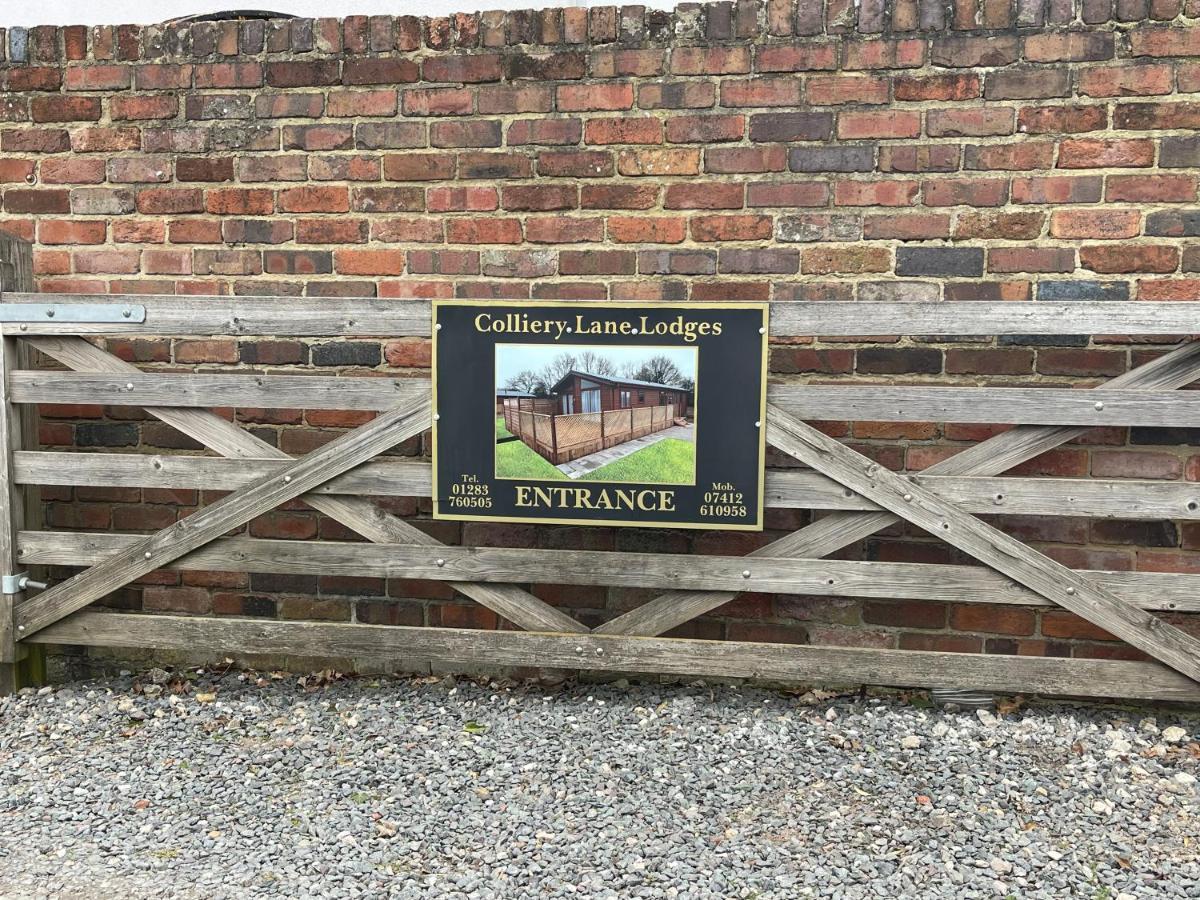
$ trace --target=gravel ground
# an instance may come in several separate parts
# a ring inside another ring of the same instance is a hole
[[[1042,705],[993,713],[934,711],[922,697],[795,694],[732,687],[570,685],[557,689],[424,680],[347,680],[313,685],[292,678],[190,673],[181,681],[155,669],[141,676],[59,686],[0,700],[0,897],[242,898],[251,897],[539,898],[1072,897],[1107,900],[1153,897],[1200,898],[1199,718],[1187,713]]]

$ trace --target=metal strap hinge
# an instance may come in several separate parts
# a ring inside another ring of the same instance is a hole
[[[0,576],[0,594],[11,595],[21,593],[30,587],[40,590],[44,590],[49,586],[45,583],[33,580],[25,573],[12,574]]]
[[[144,323],[147,311],[143,305],[111,303],[48,304],[44,303],[0,303],[0,322],[27,323],[42,321],[57,321],[77,323]]]

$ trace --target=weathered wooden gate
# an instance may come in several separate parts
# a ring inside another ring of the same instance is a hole
[[[430,426],[429,382],[422,379],[143,372],[88,341],[87,336],[429,336],[431,311],[422,300],[33,295],[28,246],[6,239],[0,264],[3,279],[0,502],[0,555],[6,576],[0,618],[0,669],[8,679],[29,645],[60,644],[348,657],[392,656],[496,667],[525,666],[1181,700],[1200,700],[1200,642],[1154,613],[1200,611],[1200,575],[1070,570],[978,518],[996,512],[1130,518],[1200,519],[1200,484],[996,476],[1099,425],[1200,426],[1200,392],[1175,391],[1200,378],[1200,342],[1190,341],[1100,387],[1088,389],[893,386],[777,385],[769,390],[768,441],[810,469],[767,472],[767,505],[830,511],[821,519],[745,557],[447,547],[362,496],[429,496],[428,464],[377,455]],[[663,634],[746,591],[1065,607],[1146,652],[1155,662],[1001,656],[662,638]],[[367,575],[442,580],[522,629],[497,631],[118,613],[87,609],[92,602],[158,568]],[[874,333],[947,335],[1058,334],[1188,335],[1198,330],[1197,306],[1185,303],[828,303],[772,305],[771,336]],[[230,494],[151,536],[41,531],[28,490],[40,484],[228,489]],[[138,405],[221,456],[41,452],[32,443],[31,409],[47,403]],[[804,418],[999,423],[1017,425],[915,475],[895,474],[805,423]],[[375,410],[378,417],[302,458],[293,458],[203,407]],[[978,567],[827,560],[828,555],[899,520],[907,521],[975,558]],[[662,588],[663,595],[592,630],[516,585],[533,582]],[[347,526],[371,543],[262,540],[223,535],[295,497]],[[26,595],[22,572],[50,564],[88,567],[49,589]],[[34,349],[70,371],[33,370],[27,361]]]

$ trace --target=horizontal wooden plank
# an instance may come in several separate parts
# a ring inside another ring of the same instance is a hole
[[[764,592],[822,596],[922,599],[956,602],[1051,606],[1043,597],[988,569],[982,567],[837,560],[499,548],[438,547],[398,544],[271,540],[223,537],[163,567],[173,569],[319,575],[358,575],[393,578],[504,583],[535,583]],[[18,558],[23,564],[92,565],[125,551],[143,538],[127,534],[22,531],[18,537]],[[1128,603],[1149,610],[1200,612],[1200,575],[1161,573],[1087,571],[1080,573],[1113,590]]]
[[[1200,391],[1149,391],[1094,388],[1077,390],[1053,388],[844,385],[771,384],[768,389],[770,402],[799,417],[810,419],[1015,424],[1188,427],[1200,427]],[[299,374],[289,375],[186,373],[146,373],[119,375],[27,370],[11,373],[12,399],[19,403],[98,404],[139,406],[293,408],[382,411],[430,392],[428,378],[344,377]]]
[[[430,395],[429,378],[345,377],[302,374],[266,375],[252,372],[223,374],[205,373],[136,373],[117,375],[38,370],[12,372],[11,383],[13,401],[20,403],[99,404],[131,406],[290,408],[380,411]]]
[[[47,303],[125,304],[136,303],[146,308],[145,323],[71,323],[37,319],[22,326],[9,323],[2,325],[4,334],[53,335],[78,334],[344,336],[426,336],[430,334],[430,304],[426,299],[251,297],[180,297],[165,295],[96,295],[6,293],[5,302]],[[928,334],[936,335],[1121,333],[1143,335],[1190,334],[1199,330],[1197,309],[1190,303],[1118,302],[898,302],[772,302],[770,329],[775,336],[803,335]]]
[[[1096,388],[1074,389],[1002,387],[986,388],[913,385],[772,385],[768,395],[773,404],[799,418],[867,421],[1112,426],[1200,427],[1200,391],[1149,391]]]
[[[1060,515],[1130,519],[1200,519],[1200,483],[1112,479],[1072,479],[919,475],[909,475],[912,480],[973,512],[984,514]],[[13,456],[16,483],[47,485],[231,490],[283,467],[285,461],[269,459],[230,459],[177,455],[19,451]],[[429,497],[431,493],[431,473],[428,461],[412,459],[376,459],[315,489],[316,494]],[[767,507],[831,510],[878,510],[877,506],[821,474],[805,470],[768,470],[764,495]]]
[[[430,301],[412,298],[379,299],[371,298],[303,298],[280,296],[242,297],[217,296],[119,295],[4,293],[4,303],[64,303],[125,305],[133,302],[146,308],[146,320],[141,323],[74,323],[49,320],[33,320],[20,324],[3,323],[4,335],[101,335],[106,334],[157,335],[343,337],[430,335]]]
[[[955,688],[1057,695],[1197,702],[1200,690],[1188,679],[1157,663],[1045,657],[1028,657],[616,636],[540,633],[328,623],[167,616],[83,611],[48,627],[27,641],[38,643],[181,650],[197,654],[273,654],[360,659],[398,657],[503,668],[529,666],[825,684],[861,683],[900,687]]]

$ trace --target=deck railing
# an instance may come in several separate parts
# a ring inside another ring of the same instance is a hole
[[[538,413],[505,403],[505,425],[508,431],[554,465],[559,465],[646,435],[664,430],[674,423],[676,408],[674,404],[572,414]]]

